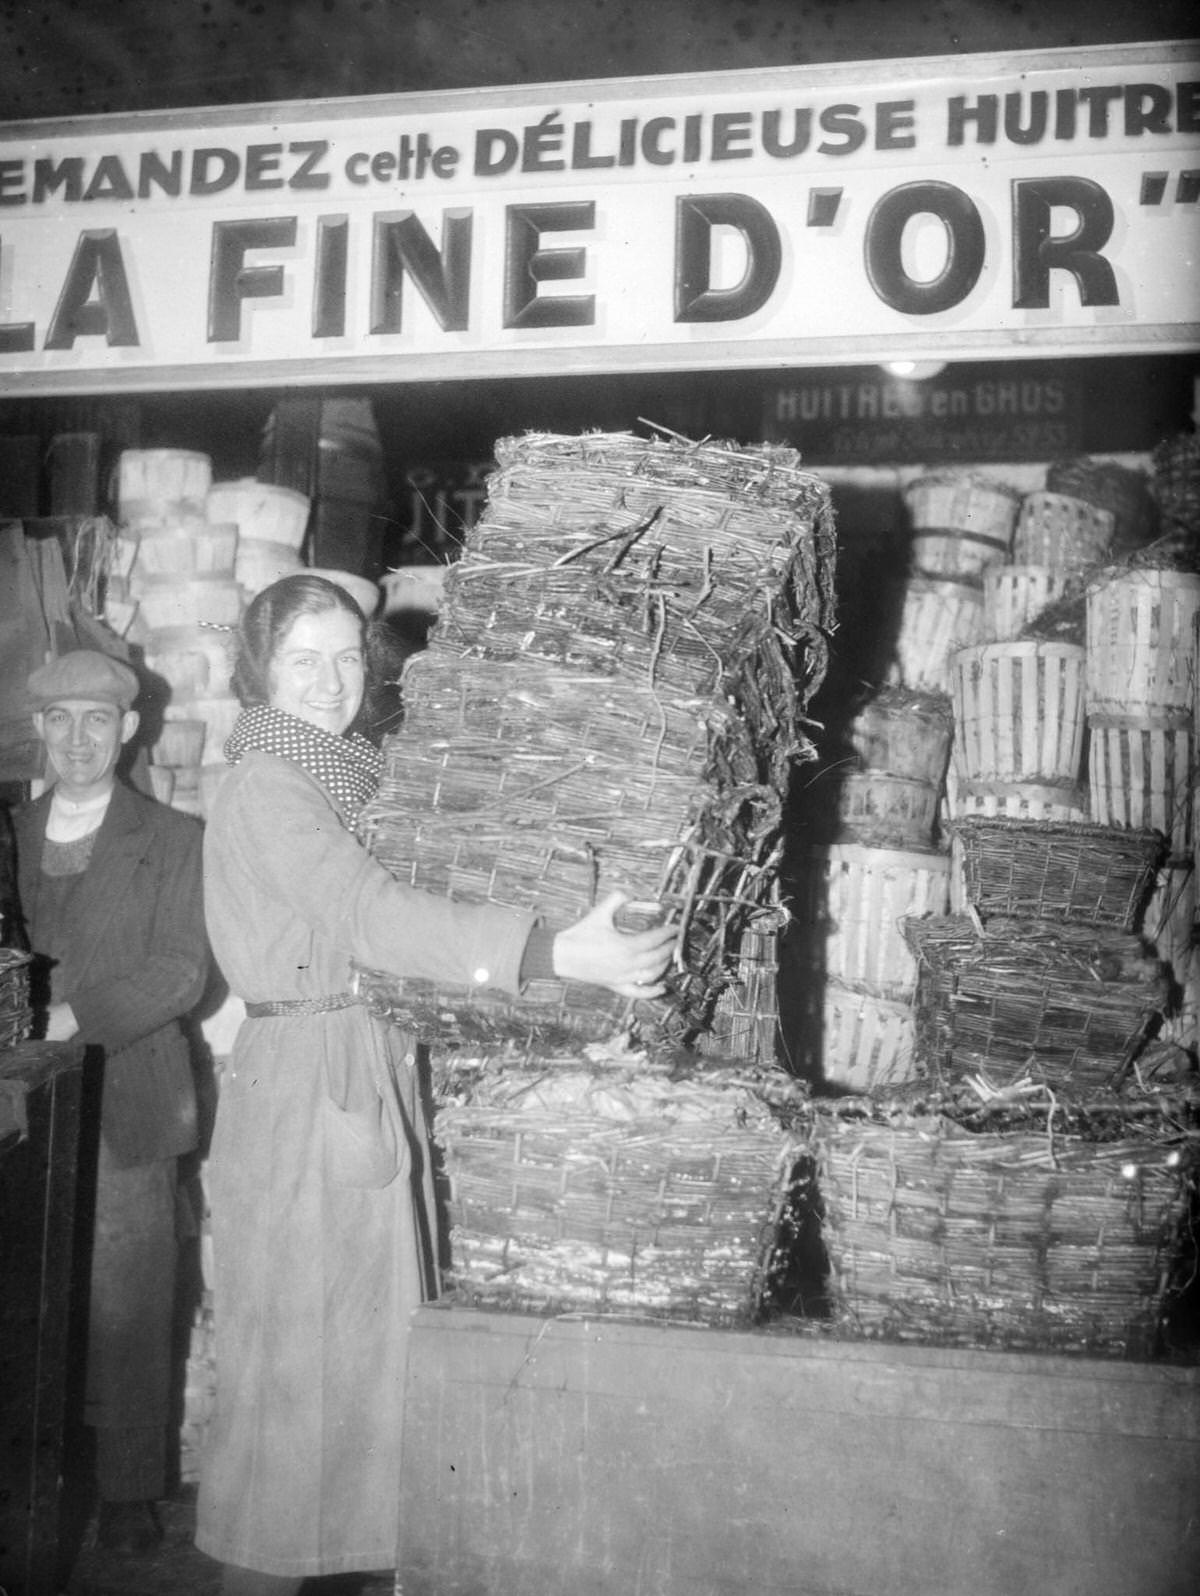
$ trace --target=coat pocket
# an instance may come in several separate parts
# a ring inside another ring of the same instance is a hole
[[[321,1105],[323,1170],[328,1183],[338,1186],[365,1188],[383,1188],[408,1169],[409,1153],[397,1103],[384,1097],[367,1060],[357,1053],[326,1058],[326,1092]],[[391,1086],[385,1075],[385,1088]]]

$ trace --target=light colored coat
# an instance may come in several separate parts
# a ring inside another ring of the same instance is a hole
[[[357,1006],[313,1015],[246,1019],[223,1077],[209,1170],[215,1259],[216,1413],[202,1470],[196,1544],[221,1560],[279,1575],[302,1576],[396,1567],[404,1370],[408,1321],[415,1307],[434,1292],[431,1185],[425,1130],[409,1039]],[[351,962],[454,984],[482,982],[514,993],[531,917],[494,908],[457,905],[398,884],[353,838],[323,788],[301,770],[271,753],[251,752],[225,777],[210,815],[205,842],[205,903],[212,948],[233,992],[249,1002],[331,996],[348,990]]]

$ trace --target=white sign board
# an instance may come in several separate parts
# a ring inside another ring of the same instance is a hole
[[[1188,350],[1197,346],[1200,225],[1200,50],[1165,44],[599,82],[0,125],[0,387],[9,394],[241,385],[349,383],[655,369],[806,366],[896,359]]]

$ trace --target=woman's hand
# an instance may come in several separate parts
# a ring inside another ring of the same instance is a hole
[[[604,986],[625,998],[644,999],[660,996],[666,989],[662,978],[668,967],[676,935],[674,926],[663,924],[644,931],[622,932],[614,923],[614,913],[629,900],[623,893],[613,893],[572,926],[556,935],[553,946],[554,974],[564,979]]]

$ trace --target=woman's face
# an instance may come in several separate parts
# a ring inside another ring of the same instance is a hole
[[[338,736],[350,726],[361,705],[364,688],[364,654],[361,624],[355,617],[340,608],[299,616],[283,637],[272,658],[267,680],[273,707]]]

